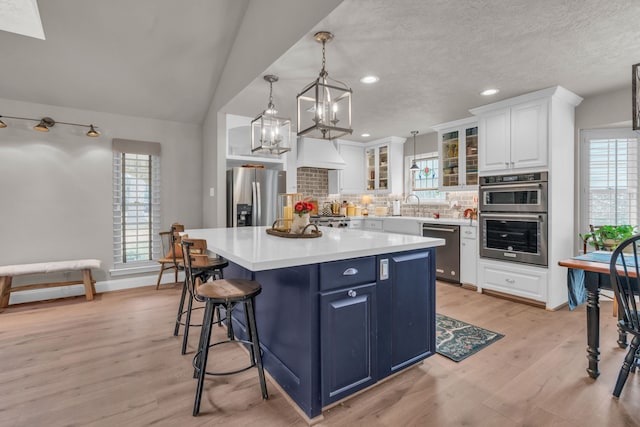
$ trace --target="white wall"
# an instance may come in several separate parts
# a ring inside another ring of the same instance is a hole
[[[113,137],[157,142],[161,143],[161,181],[162,224],[165,229],[174,221],[180,221],[188,227],[200,227],[202,223],[202,140],[201,129],[199,125],[162,121],[0,99],[0,113],[4,115],[40,118],[48,116],[60,121],[98,125],[102,134],[98,139],[84,136],[87,129],[56,124],[47,134],[32,130],[36,122],[2,119],[10,126],[0,130],[0,232],[3,244],[0,248],[0,265],[84,258],[96,258],[102,261],[102,271],[94,271],[94,277],[98,282],[112,280],[108,271],[113,266],[112,253],[112,160],[111,141]],[[20,284],[23,280],[16,278],[13,284]],[[127,287],[135,285],[129,277]],[[146,279],[145,285],[155,283]]]
[[[430,133],[420,134],[416,135],[416,153],[418,154],[429,153],[438,151],[438,147],[437,132],[428,132]],[[413,138],[412,134],[405,138],[407,138],[404,144],[404,157],[414,155]]]
[[[588,231],[580,228],[580,209],[581,205],[580,182],[581,173],[580,160],[582,155],[580,139],[582,130],[617,127],[631,129],[632,99],[631,85],[620,89],[586,98],[575,110],[575,155],[574,160],[575,168],[574,229],[574,235]],[[577,236],[575,254],[582,249],[582,245]]]
[[[270,65],[283,54],[301,38],[308,35],[314,26],[343,1],[341,0],[314,1],[310,0],[272,0],[268,2],[261,0],[250,0],[245,14],[212,101],[203,128],[204,147],[203,160],[205,166],[203,170],[203,226],[207,227],[226,226],[225,171],[226,167],[225,140],[226,136],[224,115],[221,110],[232,98],[258,76],[264,74]],[[215,197],[209,197],[209,187],[215,187]],[[269,34],[269,37],[257,37],[258,34]]]

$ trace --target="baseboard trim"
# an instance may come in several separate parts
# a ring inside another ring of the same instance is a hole
[[[516,296],[498,291],[485,289],[482,289],[482,293],[491,296],[508,300],[515,302],[521,303],[540,308],[546,309],[546,304],[543,302],[531,299],[524,297]]]

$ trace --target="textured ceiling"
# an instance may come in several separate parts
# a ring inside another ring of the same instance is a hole
[[[279,111],[295,120],[295,95],[319,74],[322,47],[311,38],[316,30],[330,30],[337,38],[327,46],[327,66],[330,76],[353,87],[353,140],[365,140],[358,135],[368,131],[370,140],[392,135],[408,137],[414,128],[424,134],[435,124],[469,116],[469,108],[558,84],[584,97],[631,85],[631,64],[640,62],[640,0],[346,0],[265,71],[281,77],[274,87],[274,99]],[[39,5],[46,41],[0,31],[1,72],[0,93],[2,98],[145,117],[202,123],[249,0],[134,0],[40,0]],[[224,108],[227,112],[254,117],[267,106],[268,88],[261,75]],[[370,72],[380,77],[380,82],[370,87],[360,83],[358,78]],[[489,98],[478,95],[483,88],[498,86],[500,94]],[[255,34],[256,40],[263,40],[269,35]]]
[[[561,85],[584,97],[631,85],[631,64],[640,62],[640,1],[636,0],[535,0],[487,0],[465,1],[435,0],[346,0],[266,71],[280,76],[280,81],[274,87],[276,107],[295,121],[295,95],[316,77],[320,69],[322,47],[311,38],[315,30],[330,30],[336,37],[327,47],[327,68],[331,77],[346,82],[353,90],[353,140],[364,141],[392,135],[409,137],[411,129],[426,133],[433,125],[470,116],[470,108],[555,85]],[[266,83],[259,77],[228,105],[227,111],[235,114],[256,115],[266,105],[268,90]],[[377,84],[366,86],[358,79],[369,72],[381,77]],[[499,95],[483,98],[478,92],[489,87],[500,88]],[[364,131],[372,134],[368,139],[358,136]]]

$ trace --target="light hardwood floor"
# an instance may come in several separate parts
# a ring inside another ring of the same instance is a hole
[[[224,425],[237,426],[301,426],[305,424],[277,389],[268,383],[270,400],[262,401],[255,369],[234,376],[207,378],[200,417],[191,417],[195,385],[191,365],[198,330],[194,328],[189,355],[180,356],[181,337],[171,335],[179,294],[178,285],[165,285],[157,292],[154,286],[98,295],[93,303],[84,301],[84,297],[40,303],[11,306],[0,314],[0,426],[143,426],[147,425],[196,426]],[[565,308],[554,313],[439,283],[437,287],[437,312],[505,334],[504,338],[458,364],[438,355],[388,381],[325,412],[321,426],[630,426],[640,425],[640,372],[631,374],[619,401],[610,396],[624,353],[616,344],[616,329],[610,302],[603,302],[601,317],[601,376],[595,382],[586,375],[586,326],[584,306],[572,312]],[[238,348],[216,348],[213,358],[231,364],[245,362],[246,355]]]

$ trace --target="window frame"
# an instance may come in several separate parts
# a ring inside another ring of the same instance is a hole
[[[405,198],[410,195],[414,194],[412,178],[412,172],[410,168],[414,160],[414,155],[405,156]],[[422,204],[427,203],[433,205],[447,205],[446,192],[440,189],[440,178],[438,178],[438,186],[433,188],[433,190],[437,191],[441,194],[442,198],[420,198],[420,203]],[[415,157],[416,162],[419,161],[429,159],[437,159],[438,163],[438,174],[441,173],[439,152],[435,151],[436,152],[431,152],[416,154]],[[414,204],[418,202],[411,198],[407,204]]]
[[[589,145],[590,141],[598,139],[635,139],[640,143],[640,138],[637,133],[627,128],[607,128],[605,129],[595,129],[581,130],[580,135],[580,150],[581,154],[580,163],[580,200],[579,229],[583,232],[589,229],[590,221],[589,203],[590,185],[590,149]],[[636,157],[636,218],[631,225],[639,225],[640,217],[640,150],[638,150]],[[591,224],[597,226],[601,224]]]
[[[113,180],[112,189],[113,243],[113,267],[110,271],[113,276],[154,271],[159,267],[157,261],[161,256],[161,244],[159,235],[161,220],[160,186],[161,176],[161,164],[159,144],[140,141],[119,140],[120,144],[116,144],[115,138],[114,140],[112,167]],[[123,174],[124,166],[123,162],[126,155],[148,156],[149,165],[149,190],[148,197],[145,201],[149,206],[148,215],[150,239],[148,247],[150,254],[150,259],[128,261],[124,260],[124,228],[123,202],[125,195]]]

